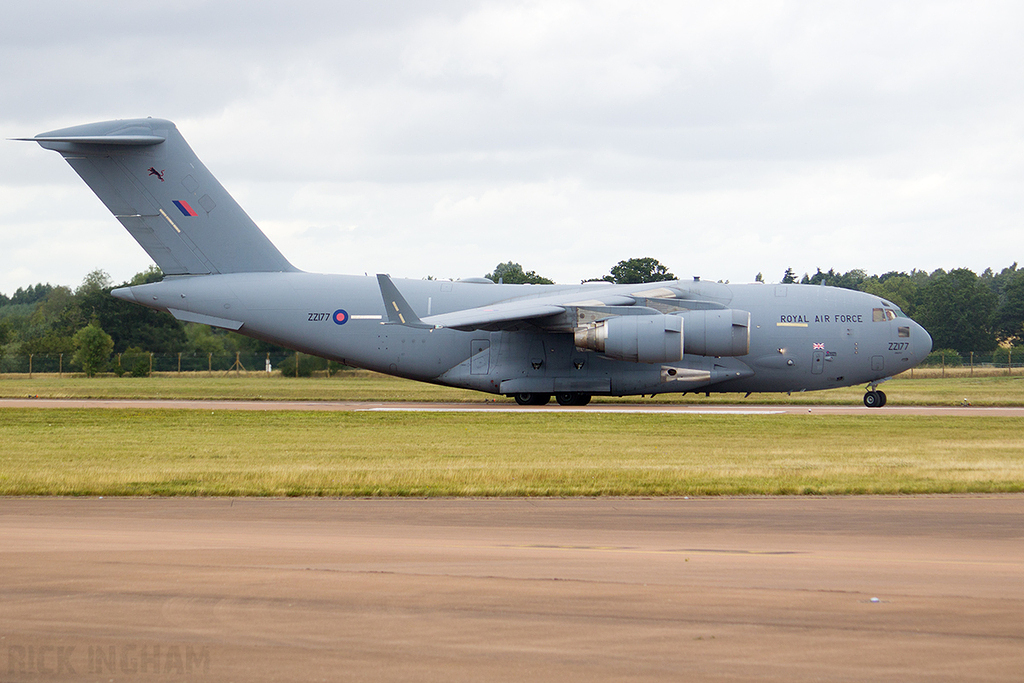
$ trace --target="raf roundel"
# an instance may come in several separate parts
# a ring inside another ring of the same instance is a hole
[[[349,315],[346,311],[342,309],[337,309],[333,314],[332,318],[335,323],[339,325],[345,324],[349,319]]]

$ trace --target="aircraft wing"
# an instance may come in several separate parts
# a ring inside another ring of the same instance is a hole
[[[562,314],[566,308],[555,304],[518,301],[457,311],[423,318],[423,322],[438,327],[448,327],[466,331],[496,327],[511,323]]]
[[[575,291],[535,298],[510,300],[489,305],[431,316],[423,319],[424,323],[439,327],[448,327],[466,331],[480,329],[507,329],[515,326],[522,321],[531,321],[542,327],[546,327],[539,319],[563,315],[578,307],[598,307],[631,306],[636,302],[636,298],[614,291],[592,292],[582,293]]]
[[[486,305],[419,318],[387,274],[377,274],[389,324],[400,324],[416,327],[451,328],[463,331],[516,329],[524,322],[554,331],[571,331],[584,318],[578,317],[585,308],[589,313],[588,321],[619,315],[649,315],[684,309],[725,308],[716,302],[680,299],[678,290],[658,284],[640,284],[629,287],[615,285],[584,289],[568,289],[556,293],[510,299]]]

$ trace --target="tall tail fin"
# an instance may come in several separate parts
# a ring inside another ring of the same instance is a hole
[[[93,123],[44,133],[28,139],[60,153],[167,275],[297,271],[269,240],[200,161],[171,121],[147,118]]]

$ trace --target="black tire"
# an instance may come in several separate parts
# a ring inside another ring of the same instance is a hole
[[[592,396],[589,394],[579,393],[581,394],[577,394],[577,402],[575,405],[579,406],[583,406],[588,405],[591,401]]]
[[[520,405],[546,405],[550,400],[551,396],[546,394],[528,393],[519,393],[514,395],[515,401]]]
[[[868,391],[864,396],[863,401],[865,406],[869,408],[876,408],[882,406],[882,400],[877,391]]]
[[[556,393],[555,398],[558,404],[562,406],[573,406],[577,405],[578,395],[574,393],[565,392],[567,393]]]
[[[884,407],[887,402],[887,398],[885,393],[881,391],[876,391],[880,400],[879,407]]]

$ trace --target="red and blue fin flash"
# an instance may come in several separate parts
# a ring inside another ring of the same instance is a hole
[[[198,215],[195,211],[186,201],[182,200],[173,200],[174,205],[179,209],[184,216],[196,217]]]

